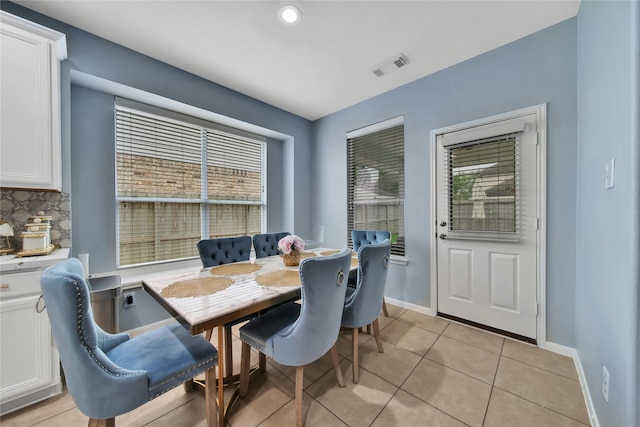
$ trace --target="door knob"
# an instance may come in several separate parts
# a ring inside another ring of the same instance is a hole
[[[446,221],[440,221],[439,225],[442,227],[445,227],[447,225]]]
[[[441,240],[446,240],[447,237],[446,234],[440,234],[439,237]]]

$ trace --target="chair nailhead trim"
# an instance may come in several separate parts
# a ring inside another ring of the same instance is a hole
[[[81,295],[81,288],[78,281],[71,279],[64,279],[66,280],[70,280],[75,288],[78,308],[77,313],[77,330],[82,346],[96,364],[104,371],[108,374],[115,377],[124,377],[145,374],[145,371],[133,371],[129,373],[116,373],[111,371],[100,362],[96,356],[94,351],[86,342],[84,334],[82,317],[83,309],[83,305]]]
[[[152,393],[157,389],[165,384],[175,380],[175,379],[188,374],[194,371],[200,372],[202,366],[209,364],[213,362],[215,367],[215,361],[217,361],[217,355],[211,357],[195,366],[193,366],[186,370],[177,373],[173,376],[154,386],[149,388],[149,392]],[[149,397],[153,399],[165,393],[171,389],[168,389]]]

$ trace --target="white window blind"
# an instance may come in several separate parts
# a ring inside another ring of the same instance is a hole
[[[141,197],[200,198],[201,189],[200,180],[202,157],[201,144],[201,130],[195,126],[125,108],[116,108],[116,143],[118,163],[118,197]]]
[[[448,195],[448,237],[472,238],[498,240],[514,240],[518,238],[519,226],[519,163],[518,134],[511,134],[447,146],[445,190]]]
[[[240,235],[250,235],[262,233],[262,202],[264,191],[263,173],[265,154],[265,143],[224,132],[208,130],[206,134],[207,145],[207,186],[209,237],[230,237]]]
[[[152,113],[131,107],[131,100],[115,107],[118,217],[118,234],[119,266],[123,266],[193,257],[198,255],[196,244],[202,238],[231,236],[257,233],[262,231],[264,207],[264,168],[265,142],[259,138],[253,139],[244,132],[233,133],[203,126],[197,119],[193,123],[178,119],[169,111],[166,116],[158,115],[155,107]]]
[[[262,187],[261,174],[264,156],[263,143],[245,137],[237,136],[222,132],[206,131],[207,144],[208,198],[219,200],[240,200],[261,201]]]
[[[355,137],[348,137],[347,144],[348,243],[352,246],[351,235],[352,229],[390,231],[392,243],[391,254],[405,257],[404,202],[404,123],[398,124],[396,120],[391,127],[379,129],[369,133],[358,131]]]

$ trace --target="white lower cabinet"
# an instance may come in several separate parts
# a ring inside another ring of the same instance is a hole
[[[46,310],[39,312],[37,307],[40,297],[40,277],[45,266],[30,270],[26,261],[23,270],[11,271],[3,271],[0,277],[0,416],[60,393],[62,389],[59,358],[54,342]],[[22,267],[21,263],[15,265]]]

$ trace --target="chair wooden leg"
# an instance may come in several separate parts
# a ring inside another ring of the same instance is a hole
[[[225,334],[225,375],[230,378],[233,374],[233,362],[232,339],[232,331],[230,326],[225,326],[224,330]]]
[[[353,363],[352,361],[353,375],[353,382],[358,384],[359,380],[359,374],[358,361],[359,357],[358,350],[358,328],[353,328],[352,339],[352,355]]]
[[[367,334],[371,334],[371,324],[368,324],[366,327]]]
[[[218,409],[216,394],[216,368],[215,366],[205,371],[205,381],[206,385],[205,392],[205,396],[207,420],[208,427],[218,427],[218,410],[225,411],[222,409]]]
[[[88,427],[115,427],[115,417],[111,417],[113,418],[105,419],[96,419],[90,418],[88,423]]]
[[[304,371],[304,366],[297,366],[296,369],[295,399],[296,409],[296,427],[302,427],[303,423],[303,404],[302,406],[303,398],[303,393]]]
[[[337,344],[334,344],[330,351],[333,366],[336,373],[337,380],[340,387],[346,387],[346,385],[339,363],[337,351]]]
[[[218,367],[217,387],[218,385],[217,392],[218,394],[217,399],[219,411],[218,412],[218,423],[219,427],[224,427],[225,423],[224,383],[224,372],[223,365],[222,361],[224,360],[225,346],[221,344],[219,344],[218,353],[218,362],[217,369]],[[218,343],[224,343],[224,335],[223,326],[218,326]]]
[[[385,316],[385,317],[389,317],[388,311],[386,305],[386,303],[383,296],[382,308],[383,312]]]
[[[259,372],[264,373],[266,372],[266,356],[264,353],[260,352],[259,353]]]
[[[188,380],[183,383],[184,391],[188,393],[194,390],[194,384],[193,379],[189,379],[191,380]]]
[[[246,395],[248,390],[250,373],[250,365],[251,349],[248,343],[242,342],[241,359],[240,377],[240,381],[238,391],[239,397],[244,398]]]
[[[379,353],[383,353],[384,351],[382,346],[381,335],[380,337],[379,323],[377,318],[376,318],[373,323],[374,336],[375,338]]]

